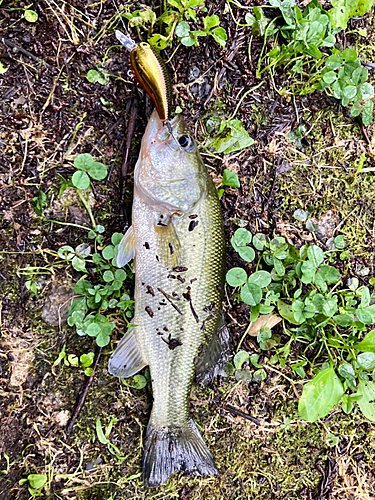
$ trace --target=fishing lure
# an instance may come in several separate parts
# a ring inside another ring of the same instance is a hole
[[[161,121],[170,129],[169,121],[171,117],[172,91],[171,82],[164,62],[156,51],[148,43],[142,42],[138,44],[128,36],[117,30],[116,37],[119,41],[130,53],[130,59],[131,69],[136,79],[145,92],[149,95],[155,106]]]

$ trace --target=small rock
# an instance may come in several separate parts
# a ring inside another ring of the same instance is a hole
[[[200,75],[200,69],[196,66],[195,65],[189,67],[187,74],[188,81],[191,82],[197,79]]]
[[[57,326],[63,323],[67,320],[69,309],[72,304],[73,300],[74,291],[72,286],[58,285],[53,288],[47,297],[42,312],[42,319],[47,323],[54,326]]]

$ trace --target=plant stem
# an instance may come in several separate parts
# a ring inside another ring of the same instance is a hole
[[[90,191],[88,189],[87,194],[87,200],[85,200],[81,190],[76,188],[77,193],[85,207],[87,211],[91,221],[94,230],[97,225],[90,206],[89,199],[89,195]]]

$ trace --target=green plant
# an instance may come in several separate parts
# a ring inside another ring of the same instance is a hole
[[[117,268],[116,258],[119,244],[123,235],[119,233],[114,233],[111,240],[112,244],[104,247],[100,252],[96,251],[89,262],[95,265],[95,270],[100,282],[93,286],[87,279],[82,279],[76,283],[74,291],[79,297],[73,303],[69,311],[68,324],[76,327],[78,335],[95,337],[97,345],[102,347],[108,344],[110,340],[110,335],[115,326],[114,322],[109,320],[109,316],[121,315],[127,324],[133,315],[134,301],[130,299],[129,291],[122,291],[126,278],[132,276],[130,265],[127,271]]]
[[[368,12],[374,5],[374,0],[331,0],[332,8],[328,12],[333,28],[345,29],[350,18],[355,16],[357,17],[362,16]]]
[[[290,70],[295,79],[279,92],[304,95],[319,90],[323,90],[341,101],[343,106],[349,106],[353,117],[362,115],[363,124],[367,125],[372,122],[374,90],[372,85],[368,81],[368,71],[361,63],[355,50],[350,48],[341,51],[336,48],[336,35],[342,28],[336,20],[337,11],[333,9],[327,13],[322,8],[317,0],[310,2],[303,11],[296,5],[295,0],[270,0],[271,5],[280,10],[284,24],[277,27],[275,22],[280,18],[261,24],[266,26],[263,32],[264,44],[257,68],[258,79],[264,71],[269,71],[272,78],[276,67],[283,65],[287,68],[291,66]],[[355,0],[345,11],[345,15],[350,11],[363,9],[363,4]],[[275,35],[274,47],[264,55],[267,39]],[[248,19],[247,21],[254,26],[255,21],[259,24],[262,18],[258,13],[258,19]],[[261,69],[262,63],[267,60],[269,62]],[[340,4],[339,11],[344,10]],[[371,2],[365,2],[367,6]]]
[[[33,10],[29,9],[33,4],[28,5],[30,6],[25,7],[24,16],[25,20],[30,23],[35,23],[38,19],[38,13]]]
[[[205,146],[207,148],[213,148],[218,153],[222,153],[226,154],[247,148],[254,144],[254,140],[251,138],[240,120],[231,118],[226,120],[221,118],[218,116],[211,116],[206,123],[206,127],[208,134],[213,135],[213,137],[207,139]]]
[[[58,366],[62,360],[65,366],[80,367],[84,369],[85,376],[91,376],[93,372],[91,366],[93,362],[94,358],[94,352],[84,353],[79,357],[73,354],[66,354],[66,344],[65,344],[60,352],[58,357],[53,364],[53,366]]]
[[[367,286],[360,286],[357,278],[345,280],[338,269],[329,264],[341,256],[344,263],[350,255],[347,251],[342,236],[337,236],[332,243],[332,249],[325,252],[316,245],[303,245],[299,250],[290,244],[282,237],[270,238],[260,233],[253,235],[243,227],[236,231],[231,240],[232,246],[243,260],[249,263],[254,262],[253,271],[249,275],[243,267],[236,267],[229,270],[226,276],[227,283],[234,288],[234,296],[237,301],[242,301],[251,306],[249,331],[251,325],[264,315],[277,314],[283,319],[282,336],[266,326],[259,330],[257,338],[261,351],[275,351],[268,363],[285,366],[287,362],[299,377],[306,378],[308,373],[312,379],[304,385],[303,393],[298,405],[301,417],[308,421],[314,421],[328,414],[335,405],[341,402],[343,411],[350,413],[356,400],[364,416],[375,422],[375,369],[375,330],[367,332],[370,325],[375,324],[375,293]],[[375,285],[375,279],[371,277],[370,285]]]
[[[113,425],[118,422],[117,418],[112,417],[109,423],[104,431],[99,416],[96,421],[96,432],[99,442],[107,446],[108,451],[113,455],[115,455],[116,459],[121,463],[127,457],[124,457],[119,449],[110,441],[109,437],[112,431]]]
[[[225,186],[239,188],[240,186],[240,182],[238,176],[235,171],[230,171],[226,168],[224,171],[222,180],[219,186],[217,186],[218,194],[220,200],[224,192],[224,189],[220,189],[221,186]]]
[[[207,10],[203,5],[205,0],[165,0],[163,8],[163,12],[158,18],[152,9],[147,7],[130,12],[126,12],[122,14],[129,22],[129,26],[137,29],[139,39],[142,39],[141,33],[141,29],[148,31],[148,42],[160,50],[164,49],[172,44],[173,36],[176,35],[178,41],[186,46],[198,45],[198,37],[212,36],[219,43],[221,47],[225,47],[227,35],[223,27],[218,26],[220,21],[218,15],[206,16],[202,18],[203,26],[197,26],[201,29],[193,30],[190,23],[198,24],[197,14],[201,12],[206,12]],[[165,31],[166,35],[159,33],[153,33],[154,29],[158,25],[161,29],[161,26],[166,25]]]
[[[42,489],[46,485],[47,481],[47,475],[43,474],[30,474],[25,478],[21,479],[19,482],[20,485],[29,484],[28,489],[30,495],[33,498],[44,496]]]
[[[89,70],[86,76],[87,80],[91,83],[98,83],[104,86],[108,84],[109,82],[109,75],[103,69],[98,66],[97,65],[97,69],[93,69]]]

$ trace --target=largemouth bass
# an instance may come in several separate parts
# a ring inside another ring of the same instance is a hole
[[[143,463],[143,482],[148,487],[159,487],[175,470],[200,475],[210,475],[218,473],[214,461],[196,426],[190,417],[189,397],[194,371],[201,379],[210,367],[215,367],[222,354],[221,344],[226,341],[227,331],[221,318],[221,307],[225,268],[225,247],[222,215],[216,190],[184,121],[177,116],[171,121],[172,135],[163,125],[155,110],[149,121],[142,142],[140,155],[134,173],[135,183],[132,218],[132,224],[119,246],[118,265],[123,266],[134,257],[135,285],[135,315],[131,323],[135,325],[122,339],[109,361],[109,373],[119,377],[131,377],[148,364],[150,369],[154,401],[147,432]]]

